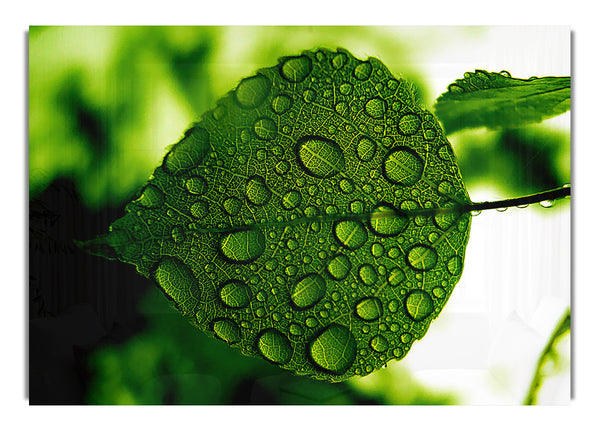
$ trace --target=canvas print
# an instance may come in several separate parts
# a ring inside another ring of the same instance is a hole
[[[29,33],[29,396],[31,404],[355,405],[456,404],[473,405],[568,404],[570,399],[570,30],[563,27],[230,27],[31,27]]]

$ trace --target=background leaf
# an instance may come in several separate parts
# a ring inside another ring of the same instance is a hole
[[[570,77],[547,77],[539,78],[533,77],[527,80],[513,78],[506,72],[499,73],[477,70],[473,73],[466,72],[464,78],[456,80],[437,100],[434,109],[448,134],[467,128],[486,127],[491,129],[500,128],[514,128],[541,121],[546,118],[561,114],[570,109]]]
[[[173,146],[138,198],[127,206],[127,214],[112,224],[110,233],[86,244],[90,251],[135,264],[139,272],[155,280],[174,305],[197,326],[249,355],[258,356],[291,371],[335,382],[372,372],[392,360],[404,357],[414,341],[424,336],[432,320],[437,317],[461,275],[470,224],[470,214],[407,218],[400,211],[449,206],[469,202],[452,150],[434,116],[418,106],[408,82],[395,79],[381,62],[372,58],[362,62],[343,49],[334,52],[324,49],[282,59],[279,64],[244,79]]]

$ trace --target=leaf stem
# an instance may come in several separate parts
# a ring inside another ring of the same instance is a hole
[[[498,209],[519,206],[542,202],[548,200],[550,201],[570,196],[571,190],[571,186],[566,186],[522,197],[490,202],[489,201],[469,204],[464,206],[464,211],[479,211],[491,209]]]

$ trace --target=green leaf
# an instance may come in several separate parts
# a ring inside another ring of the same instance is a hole
[[[154,280],[176,307],[198,327],[247,354],[260,357],[296,373],[330,381],[340,381],[355,375],[364,375],[406,355],[414,341],[424,336],[432,320],[437,317],[460,277],[470,228],[470,214],[449,211],[436,215],[413,212],[438,207],[451,208],[470,202],[451,148],[434,116],[416,104],[408,82],[394,78],[381,62],[372,58],[362,62],[343,49],[334,52],[323,49],[281,59],[277,66],[260,70],[256,75],[244,79],[172,147],[136,200],[127,205],[126,214],[111,225],[110,233],[83,245],[91,252],[134,264],[142,275]]]
[[[550,77],[523,79],[512,78],[508,72],[488,72],[484,70],[477,70],[473,73],[469,72],[465,73],[464,78],[456,80],[437,100],[434,107],[436,113],[448,134],[467,128],[486,127],[491,129],[502,128],[516,128],[567,112],[570,108],[570,77]]]

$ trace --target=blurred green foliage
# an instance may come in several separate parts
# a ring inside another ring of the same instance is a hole
[[[319,46],[333,49],[343,46],[359,57],[378,56],[391,70],[413,82],[419,98],[430,107],[435,98],[420,67],[421,50],[439,49],[445,36],[426,29],[405,31],[384,27],[31,27],[29,35],[29,188],[30,200],[41,194],[53,181],[63,178],[72,181],[85,206],[93,211],[122,206],[136,193],[165,154],[169,145],[178,141],[185,129],[220,97],[258,69],[275,64],[277,58]],[[453,395],[428,391],[403,368],[386,369],[364,379],[343,384],[328,384],[290,375],[259,359],[244,357],[221,342],[201,334],[168,305],[158,289],[151,289],[140,307],[148,322],[147,328],[122,345],[108,345],[90,354],[87,402],[97,404],[224,404],[228,403],[335,404],[375,403],[394,404],[443,404],[459,402]],[[568,131],[550,130],[542,124],[522,129],[497,132],[471,131],[450,136],[467,189],[481,184],[492,185],[512,197],[570,183],[570,143]],[[483,28],[461,30],[469,38],[486,33]]]

